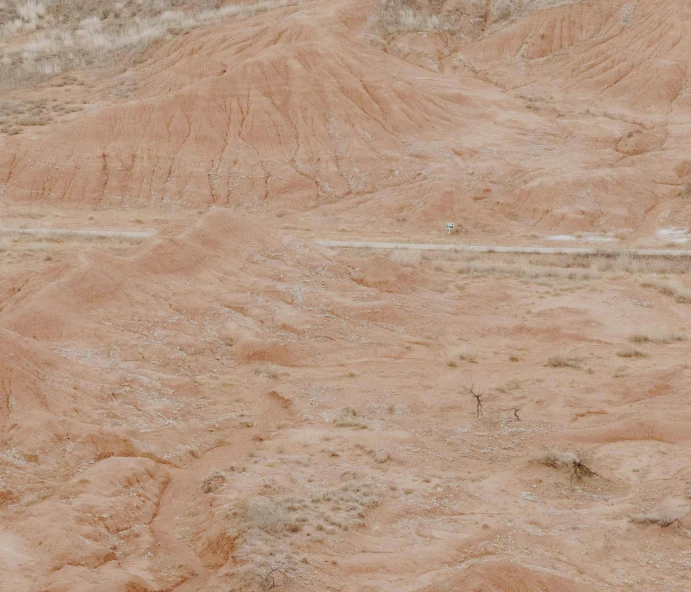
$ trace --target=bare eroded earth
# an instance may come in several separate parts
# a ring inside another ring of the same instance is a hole
[[[385,2],[316,0],[263,6],[182,30],[172,29],[135,58],[1,87],[3,105],[45,100],[45,125],[32,125],[12,114],[0,137],[0,227],[126,230],[155,236],[25,235],[0,232],[0,591],[5,592],[216,592],[249,591],[494,592],[687,591],[691,575],[691,409],[688,405],[691,350],[691,284],[688,258],[587,255],[447,253],[327,248],[316,239],[680,249],[688,242],[691,207],[690,108],[686,85],[691,34],[691,8],[680,0],[562,2]],[[44,15],[39,28],[0,36],[0,56],[19,55],[13,48],[52,26]],[[77,102],[82,110],[49,117],[51,106]],[[456,234],[445,236],[445,221],[456,221]]]

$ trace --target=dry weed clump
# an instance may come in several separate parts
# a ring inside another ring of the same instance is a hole
[[[529,265],[527,261],[521,263],[509,264],[478,262],[469,262],[457,267],[456,272],[463,275],[482,276],[497,276],[510,277],[527,280],[548,279],[556,279],[576,281],[587,281],[596,277],[590,272],[586,271],[568,270],[569,271],[551,268],[536,268]]]
[[[457,23],[449,14],[442,14],[441,9],[431,10],[416,0],[385,0],[377,19],[376,26],[377,31],[384,37],[394,36],[410,32],[437,31],[452,31],[457,28]]]
[[[216,493],[221,490],[225,486],[227,479],[226,475],[222,472],[216,471],[209,475],[204,479],[202,483],[201,488],[202,493],[207,494],[212,493]]]
[[[679,523],[684,513],[664,510],[658,510],[647,513],[638,514],[631,517],[630,519],[632,523],[640,525],[656,525],[665,528]]]
[[[422,0],[384,0],[376,16],[376,29],[383,37],[388,37],[413,32],[438,31],[454,33],[464,37],[481,35],[486,23],[500,23],[537,10],[578,1],[576,0],[490,0],[483,2],[476,0],[466,4],[448,3],[437,0],[429,2]]]
[[[534,11],[571,3],[579,0],[495,0],[489,3],[491,7],[491,14],[493,22],[501,22],[506,21],[529,14]]]
[[[0,28],[0,43],[9,41],[0,54],[0,88],[9,88],[32,84],[70,70],[108,65],[116,61],[121,64],[130,61],[155,41],[227,18],[247,16],[296,2],[299,0],[261,0],[257,2],[225,5],[223,0],[159,0],[155,2],[131,0],[113,3],[94,0],[20,0],[0,3],[3,19]]]
[[[549,358],[546,364],[548,367],[561,368],[580,368],[582,363],[582,358],[573,356],[569,356],[561,354],[553,356]]]
[[[662,294],[672,297],[677,303],[687,304],[691,304],[691,290],[677,281],[672,281],[672,282],[655,279],[649,279],[641,282],[641,287],[653,288]]]
[[[673,333],[657,335],[650,335],[643,333],[636,333],[628,337],[628,341],[638,344],[650,343],[659,344],[668,344],[686,341],[686,337],[680,334]]]
[[[337,416],[333,421],[334,427],[345,428],[366,429],[369,427],[365,422],[358,418],[355,410],[351,407],[347,407],[340,410]]]
[[[37,126],[43,126],[54,120],[54,114],[52,108],[48,105],[48,101],[44,99],[22,101],[18,100],[0,100],[0,133],[11,135],[15,135],[21,132],[22,127]]]
[[[258,530],[270,534],[277,534],[286,531],[292,532],[299,529],[299,522],[293,519],[288,513],[285,500],[266,497],[257,497],[252,499],[241,501],[232,513],[244,531]]]
[[[255,369],[255,375],[262,378],[266,378],[272,380],[276,380],[280,378],[284,373],[280,371],[279,367],[274,364],[268,363],[260,366]]]
[[[580,480],[587,478],[598,476],[595,472],[586,465],[579,454],[569,451],[551,449],[546,451],[535,460],[539,464],[552,468],[569,471],[574,479]]]
[[[241,501],[226,515],[230,522],[228,530],[236,536],[239,543],[236,554],[243,566],[237,573],[237,580],[248,585],[259,582],[267,574],[278,568],[286,578],[295,572],[299,565],[296,555],[311,541],[322,541],[327,537],[363,526],[367,510],[378,505],[378,497],[373,486],[357,477],[347,483],[330,487],[317,488],[309,495],[261,495]],[[255,588],[246,587],[239,589],[250,590]]]
[[[391,260],[400,265],[411,267],[416,267],[420,264],[422,257],[421,252],[419,251],[407,249],[395,249],[390,255]]]
[[[624,251],[600,251],[588,254],[547,253],[520,253],[457,251],[421,251],[422,262],[447,262],[456,264],[456,272],[461,275],[510,277],[530,281],[553,280],[576,281],[580,282],[596,280],[606,273],[640,275],[643,283],[661,281],[660,276],[688,275],[690,270],[691,248],[688,257],[637,254]],[[380,253],[377,249],[362,247],[353,248],[345,247],[354,257],[368,257]],[[408,255],[412,250],[400,248],[393,251],[404,262],[408,256],[418,258]]]
[[[623,358],[643,358],[649,355],[641,351],[634,348],[628,348],[617,352],[617,356]]]

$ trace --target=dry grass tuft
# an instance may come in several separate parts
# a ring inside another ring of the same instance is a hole
[[[662,510],[635,515],[630,518],[632,523],[640,525],[656,525],[662,527],[668,527],[680,522],[683,514],[679,512],[674,512]]]
[[[674,333],[658,335],[650,335],[642,333],[636,333],[629,336],[628,341],[638,344],[648,343],[661,344],[668,344],[686,341],[686,337],[682,335]]]
[[[468,351],[461,351],[457,356],[458,360],[463,362],[472,363],[477,363],[477,356],[475,353]]]
[[[123,64],[130,63],[153,42],[231,17],[243,17],[294,3],[299,0],[261,0],[257,2],[225,5],[224,0],[158,0],[154,1],[126,0],[119,2],[100,2],[93,0],[19,0],[15,2],[0,2],[0,44],[6,42],[0,58],[0,88],[11,88],[33,84],[71,70],[105,66],[115,63]]]
[[[400,265],[411,267],[416,267],[421,263],[422,256],[420,251],[405,249],[395,249],[390,255],[391,260]]]
[[[563,368],[567,367],[570,368],[581,368],[582,358],[578,357],[570,356],[559,354],[549,358],[546,364],[548,367]]]
[[[617,356],[623,358],[641,358],[648,357],[648,354],[634,348],[628,348],[617,352]]]
[[[259,377],[268,379],[272,380],[276,380],[280,378],[284,373],[280,371],[279,367],[274,364],[269,363],[258,366],[255,370],[255,374]]]
[[[677,281],[664,281],[657,279],[648,279],[641,282],[641,286],[655,289],[662,294],[672,297],[676,302],[684,304],[691,304],[691,290]]]
[[[382,36],[387,37],[413,32],[434,31],[452,31],[458,27],[454,18],[439,11],[431,10],[415,0],[385,0],[382,7],[376,23],[376,28]]]
[[[369,426],[357,417],[356,411],[351,407],[347,407],[342,409],[341,409],[337,417],[333,420],[333,424],[337,427],[342,428],[346,428],[367,429]]]
[[[574,452],[550,449],[546,451],[534,461],[540,464],[552,468],[571,471],[573,479],[580,480],[597,476],[599,475],[587,466],[580,455]]]
[[[201,488],[202,493],[207,494],[212,493],[216,493],[224,487],[226,480],[226,476],[222,472],[216,471],[206,477],[202,483]]]

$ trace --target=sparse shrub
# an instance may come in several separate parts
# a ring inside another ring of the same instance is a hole
[[[624,358],[642,358],[647,357],[647,354],[639,350],[632,348],[628,348],[617,352],[617,356]]]
[[[641,287],[648,287],[656,289],[658,292],[671,297],[678,303],[687,304],[691,304],[691,290],[677,282],[666,282],[655,279],[641,282]]]
[[[682,513],[662,510],[635,515],[630,518],[632,523],[640,525],[656,525],[662,527],[668,527],[680,522],[683,515]]]
[[[226,476],[222,473],[217,471],[205,478],[201,485],[201,489],[204,494],[214,493],[222,489],[225,484],[226,480]]]
[[[434,13],[414,0],[385,0],[377,20],[376,27],[381,34],[385,36],[399,35],[404,33],[418,31],[436,31],[453,30],[456,24],[451,16],[442,14],[441,11]]]
[[[557,368],[562,368],[566,367],[571,368],[580,368],[581,366],[582,359],[578,357],[568,356],[559,354],[561,355],[556,355],[549,358],[546,364],[547,366]]]
[[[336,427],[347,427],[359,429],[367,429],[367,424],[357,418],[357,412],[351,407],[348,407],[341,409],[337,417],[332,421]]]
[[[265,378],[272,380],[276,380],[280,378],[281,374],[279,368],[273,364],[265,364],[255,369],[255,374],[260,377]]]
[[[675,333],[659,335],[651,335],[640,333],[631,335],[628,339],[629,342],[640,344],[646,343],[665,344],[669,344],[677,342],[681,342],[686,340],[685,336]]]
[[[391,260],[400,265],[410,267],[416,267],[420,264],[422,257],[420,251],[409,249],[396,249],[391,252],[390,257]]]
[[[266,532],[266,533],[275,534],[285,530],[288,525],[292,523],[282,500],[276,500],[266,497],[256,497],[249,500],[242,500],[231,514],[238,520],[245,529],[249,530],[254,529]]]
[[[550,449],[534,460],[538,463],[548,467],[570,471],[573,478],[579,480],[597,476],[597,474],[585,464],[580,455],[573,452]]]
[[[300,1],[296,0],[262,0],[252,3],[223,4],[220,0],[174,0],[107,2],[92,0],[53,0],[42,2],[35,0],[22,0],[15,2],[7,2],[8,7],[3,11],[4,2],[0,2],[0,17],[4,16],[0,30],[0,43],[15,39],[21,42],[5,44],[0,65],[0,87],[13,87],[36,83],[70,70],[108,65],[117,59],[121,63],[133,63],[150,44],[171,34],[186,32],[200,26],[235,16],[247,16]],[[62,85],[70,82],[64,78],[56,82]]]

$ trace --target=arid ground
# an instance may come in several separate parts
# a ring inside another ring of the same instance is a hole
[[[269,0],[256,2],[4,0],[0,6],[0,592],[327,592],[689,592],[691,579],[691,128],[691,4],[684,0]],[[323,240],[603,248],[588,254],[481,253],[324,247]],[[151,235],[19,234],[18,229],[117,230]],[[684,251],[647,257],[626,252],[638,248]]]

